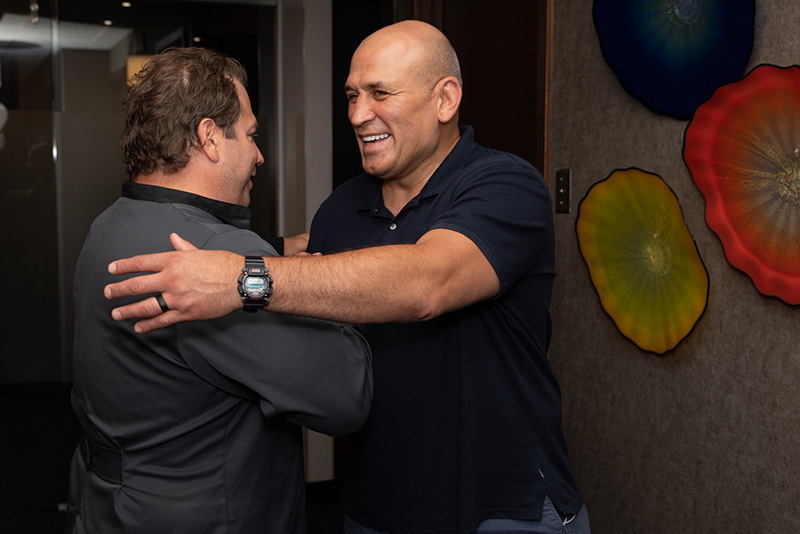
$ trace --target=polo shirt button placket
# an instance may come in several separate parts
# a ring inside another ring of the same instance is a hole
[[[397,224],[394,222],[393,222],[389,225],[388,229],[393,231],[394,230],[397,228]]]

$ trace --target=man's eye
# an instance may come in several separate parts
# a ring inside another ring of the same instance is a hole
[[[350,94],[346,95],[347,98],[349,103],[355,103],[358,97],[358,95],[356,94]]]

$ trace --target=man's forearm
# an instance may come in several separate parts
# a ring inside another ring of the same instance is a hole
[[[413,245],[399,245],[366,251],[353,251],[330,255],[283,258],[265,257],[265,262],[274,280],[273,290],[267,310],[276,312],[315,317],[351,323],[386,322],[402,322],[422,320],[431,313],[428,295],[423,294],[425,285],[419,277],[414,275]]]
[[[264,258],[275,280],[268,310],[353,323],[409,322],[426,320],[492,296],[499,290],[499,283],[491,266],[474,244],[462,235],[447,231],[436,231],[431,237],[425,236],[417,244],[383,246],[323,256],[292,258]]]
[[[403,322],[426,320],[495,295],[499,289],[499,281],[492,267],[474,243],[462,235],[448,230],[432,230],[415,244],[383,246],[322,256],[264,257],[274,281],[273,290],[267,309],[276,312],[354,323]],[[144,255],[113,262],[108,268],[113,274],[152,273],[111,284],[104,289],[107,298],[160,293],[170,309],[163,313],[155,297],[115,308],[112,314],[116,320],[143,319],[134,325],[137,331],[146,332],[184,321],[216,318],[241,309],[242,304],[237,287],[237,278],[244,264],[244,257],[227,251],[199,250],[173,233],[170,239],[177,252]]]

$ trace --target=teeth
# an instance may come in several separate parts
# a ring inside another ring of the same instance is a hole
[[[374,135],[362,137],[362,141],[365,142],[371,142],[387,138],[389,137],[389,134],[385,134]]]

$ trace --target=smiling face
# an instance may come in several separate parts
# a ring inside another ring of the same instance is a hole
[[[236,81],[236,86],[241,106],[241,113],[235,125],[235,136],[230,139],[221,134],[221,151],[222,179],[221,184],[223,198],[228,202],[248,207],[250,203],[250,191],[253,186],[252,178],[256,172],[256,168],[264,163],[264,158],[255,141],[258,123],[253,113],[248,95],[240,82]]]
[[[348,116],[356,134],[365,172],[385,180],[403,180],[411,182],[429,177],[447,154],[442,154],[442,134],[439,117],[437,89],[439,85],[424,68],[428,61],[424,47],[417,41],[395,32],[380,32],[366,39],[354,54],[345,88],[349,104]]]

